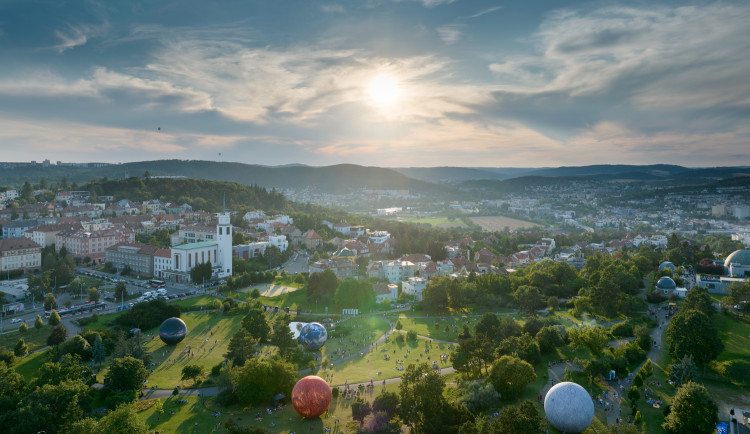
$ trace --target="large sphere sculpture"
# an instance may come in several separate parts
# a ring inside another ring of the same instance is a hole
[[[547,419],[552,425],[560,431],[566,433],[578,433],[583,431],[590,425],[593,420],[594,414],[594,404],[591,398],[584,388],[576,383],[568,382],[561,382],[551,388],[546,395],[544,402],[544,408]]]
[[[324,379],[318,376],[310,375],[299,380],[295,385],[292,391],[292,405],[297,413],[306,418],[315,418],[320,416],[326,412],[331,402],[332,396],[331,389]]]
[[[302,328],[298,339],[300,344],[308,351],[315,351],[321,348],[325,343],[327,339],[327,332],[324,326],[316,322],[305,324]]]
[[[161,340],[168,345],[174,345],[182,341],[186,337],[187,331],[187,327],[184,321],[180,318],[172,317],[163,321],[159,328],[159,335]]]

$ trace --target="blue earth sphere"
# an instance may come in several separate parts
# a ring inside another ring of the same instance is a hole
[[[302,328],[298,339],[300,344],[308,351],[315,351],[321,348],[325,343],[327,339],[327,332],[324,326],[316,322],[305,324]]]
[[[184,321],[179,318],[173,317],[165,320],[159,327],[159,337],[166,345],[174,345],[182,341],[186,337],[187,331],[187,327]]]

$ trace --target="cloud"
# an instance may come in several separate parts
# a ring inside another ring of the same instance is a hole
[[[750,102],[750,87],[740,85],[750,74],[750,58],[736,54],[750,51],[750,7],[743,5],[711,4],[705,6],[630,8],[616,6],[590,10],[564,10],[551,14],[535,35],[536,54],[511,58],[490,64],[490,68],[498,77],[510,83],[509,90],[517,89],[522,92],[561,92],[573,97],[608,95],[625,99],[641,108],[648,108],[656,104],[667,107],[684,107],[687,103],[699,107],[713,107],[727,104],[747,107]]]
[[[472,15],[468,17],[471,18],[477,18],[484,15],[503,9],[503,6],[495,6],[483,10]]]
[[[23,155],[28,155],[28,148],[33,148],[38,158],[58,159],[65,161],[88,161],[106,156],[108,161],[135,161],[144,159],[145,155],[156,158],[160,158],[175,155],[190,155],[196,152],[227,148],[246,141],[261,140],[265,138],[234,135],[218,135],[187,133],[173,133],[125,128],[97,126],[85,123],[7,118],[0,119],[0,144],[13,143],[12,147],[5,148],[6,158],[23,160]]]
[[[159,107],[186,112],[197,112],[211,109],[211,99],[209,95],[186,88],[181,88],[162,80],[153,80],[115,72],[97,66],[88,77],[70,81],[50,72],[37,72],[25,78],[16,78],[0,79],[0,95],[38,100],[68,98],[84,98],[107,102],[114,102],[134,109],[152,107]]]
[[[79,25],[69,25],[61,29],[55,30],[55,34],[60,42],[50,48],[60,53],[78,46],[81,46],[87,43],[90,38],[100,36],[104,34],[109,26],[110,25],[106,22],[100,25],[81,24]]]
[[[321,8],[324,12],[329,13],[342,13],[345,11],[344,10],[343,6],[339,5],[322,5]]]
[[[567,140],[566,146],[573,155],[587,155],[591,161],[611,161],[611,155],[618,155],[617,162],[639,164],[650,162],[669,162],[691,166],[705,166],[709,161],[711,165],[737,165],[739,161],[750,160],[750,151],[747,147],[747,138],[750,133],[750,127],[744,126],[731,131],[699,132],[662,131],[649,133],[631,129],[617,122],[606,121],[583,129],[576,135]]]
[[[461,39],[462,33],[459,25],[445,25],[437,28],[436,30],[442,41],[448,44],[453,44]]]

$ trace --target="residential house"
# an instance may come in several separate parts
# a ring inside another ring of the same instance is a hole
[[[135,243],[118,243],[109,247],[105,251],[106,262],[110,263],[120,271],[127,267],[140,276],[154,276],[154,267],[155,255],[159,248],[155,246]]]
[[[308,231],[301,235],[301,243],[298,243],[303,246],[308,250],[313,250],[321,248],[323,244],[323,238],[312,229],[308,230]]]
[[[395,284],[390,284],[383,282],[376,282],[373,286],[376,296],[376,302],[381,304],[384,300],[388,300],[391,302],[395,302],[398,298],[398,286]]]
[[[349,277],[356,277],[358,274],[358,266],[345,257],[333,257],[328,259],[322,259],[313,263],[309,267],[309,272],[310,274],[322,272],[329,269],[340,279],[345,279]]]
[[[74,257],[84,259],[88,257],[95,263],[103,263],[106,259],[106,249],[111,246],[120,243],[133,243],[135,239],[135,232],[130,228],[122,226],[114,226],[106,229],[96,230],[77,229],[63,230],[57,233],[55,237],[55,248],[57,253],[63,246]]]
[[[417,302],[422,301],[422,295],[423,291],[427,285],[427,279],[420,277],[411,277],[402,282],[402,293],[413,296]]]
[[[17,270],[36,270],[41,269],[41,246],[27,237],[18,238],[0,239],[0,272],[6,272]]]
[[[166,249],[158,248],[154,254],[153,265],[153,276],[157,278],[166,279],[165,272],[174,268],[170,249]]]
[[[391,283],[397,283],[405,280],[411,277],[413,277],[416,271],[416,267],[414,263],[408,261],[394,260],[383,262],[383,271],[385,280]]]

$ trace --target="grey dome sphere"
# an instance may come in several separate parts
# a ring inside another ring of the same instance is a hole
[[[657,289],[668,290],[672,290],[676,289],[676,284],[673,279],[670,278],[665,276],[666,277],[661,277],[657,282],[656,287]]]
[[[578,433],[584,431],[590,425],[593,420],[594,414],[594,404],[592,399],[583,387],[573,382],[561,382],[551,388],[546,395],[544,402],[544,408],[547,419],[555,428],[565,433]]]
[[[750,249],[741,249],[743,250],[738,250],[730,254],[725,260],[724,266],[729,267],[731,263],[735,263],[746,266],[750,266]]]
[[[677,271],[675,266],[672,262],[666,261],[664,261],[659,265],[658,270],[660,271],[666,268],[668,268],[673,272]]]

